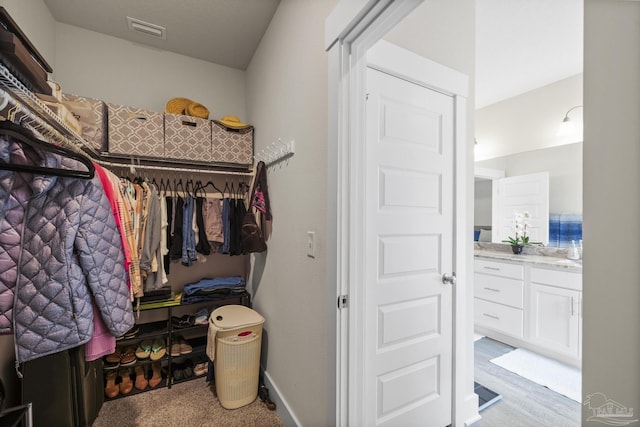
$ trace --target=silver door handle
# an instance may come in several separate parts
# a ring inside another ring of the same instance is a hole
[[[456,278],[455,273],[450,273],[452,274],[444,273],[442,277],[442,283],[445,284],[455,285],[456,281]]]

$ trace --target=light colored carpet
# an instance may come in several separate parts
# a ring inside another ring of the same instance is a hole
[[[223,408],[215,396],[214,392],[205,379],[201,378],[177,384],[168,389],[166,387],[105,402],[93,427],[176,427],[180,426],[201,427],[281,427],[285,426],[275,411],[270,411],[262,401],[258,398],[251,404],[241,408],[230,410]]]
[[[537,383],[570,398],[575,401],[580,403],[581,399],[581,374],[579,369],[563,364],[559,362],[524,349],[519,348],[496,358],[489,360],[493,363],[532,381]]]

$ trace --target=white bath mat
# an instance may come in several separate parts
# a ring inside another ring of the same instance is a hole
[[[563,395],[572,399],[577,402],[581,403],[581,373],[579,369],[564,364],[554,360],[523,349],[519,348],[496,358],[489,360],[493,363],[519,375],[531,381],[535,382]]]

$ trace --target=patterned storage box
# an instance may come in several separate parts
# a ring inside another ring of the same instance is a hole
[[[164,118],[163,113],[154,112],[144,109],[111,104],[107,104],[108,108],[108,152],[114,154],[135,155],[145,157],[164,157]]]
[[[205,162],[212,162],[211,137],[211,124],[209,120],[189,116],[172,114],[165,113],[164,122],[165,143],[164,147],[165,157],[173,159],[181,159]]]
[[[232,163],[242,165],[253,165],[253,143],[254,127],[249,127],[241,130],[228,128],[214,121],[211,122],[212,130],[212,161],[217,162]]]
[[[101,152],[107,150],[107,134],[106,130],[107,114],[106,106],[104,102],[100,100],[67,94],[62,94],[62,102],[73,115],[79,120],[81,128],[81,135],[92,147]]]

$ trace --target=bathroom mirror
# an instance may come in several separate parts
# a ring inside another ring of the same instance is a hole
[[[487,241],[487,233],[483,232],[481,237],[480,230],[490,230],[494,224],[492,212],[494,192],[492,180],[503,177],[508,177],[545,172],[549,172],[549,233],[548,246],[569,247],[572,240],[580,240],[582,236],[582,142],[524,152],[482,161],[476,162],[474,225],[474,241]]]

